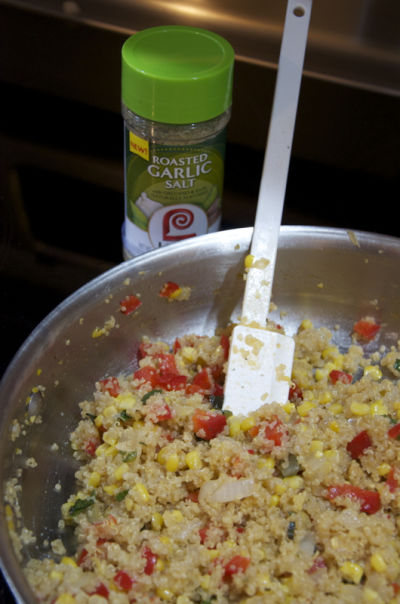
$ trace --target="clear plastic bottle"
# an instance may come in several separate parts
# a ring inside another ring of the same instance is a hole
[[[203,29],[181,26],[163,26],[144,30],[128,38],[122,49],[122,113],[125,129],[124,175],[125,185],[125,217],[122,234],[124,258],[129,258],[153,249],[195,236],[218,230],[220,226],[224,168],[225,132],[231,112],[234,53],[229,43],[218,35]]]

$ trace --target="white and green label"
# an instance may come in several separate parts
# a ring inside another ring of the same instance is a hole
[[[153,144],[137,136],[126,127],[125,132],[125,230],[126,246],[135,254],[185,239],[218,230],[220,223],[224,168],[225,132],[221,133],[212,139],[197,145],[170,146]]]

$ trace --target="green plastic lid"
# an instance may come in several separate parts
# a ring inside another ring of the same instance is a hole
[[[213,118],[226,111],[231,104],[234,56],[234,52],[230,44],[221,36],[206,30],[184,26],[161,26],[144,30],[128,38],[122,48],[122,102],[133,112],[143,117],[154,121],[175,124],[186,124],[205,121]]]

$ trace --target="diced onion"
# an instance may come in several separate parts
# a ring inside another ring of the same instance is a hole
[[[311,556],[313,555],[315,551],[316,543],[315,535],[308,531],[300,541],[299,544],[299,548],[305,553]]]
[[[200,489],[199,495],[199,499],[203,499],[210,502],[214,502],[223,503],[238,500],[250,496],[254,493],[254,480],[249,478],[245,478],[241,479],[228,479],[221,484],[220,481],[215,480],[204,483]]]

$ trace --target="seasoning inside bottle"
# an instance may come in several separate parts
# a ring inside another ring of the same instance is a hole
[[[162,246],[210,232],[214,232],[220,229],[223,185],[226,129],[231,113],[234,52],[230,44],[222,37],[210,31],[186,26],[162,26],[144,30],[128,38],[122,49],[122,112],[125,132],[124,169],[125,195],[125,217],[122,233],[124,258],[129,258]]]

